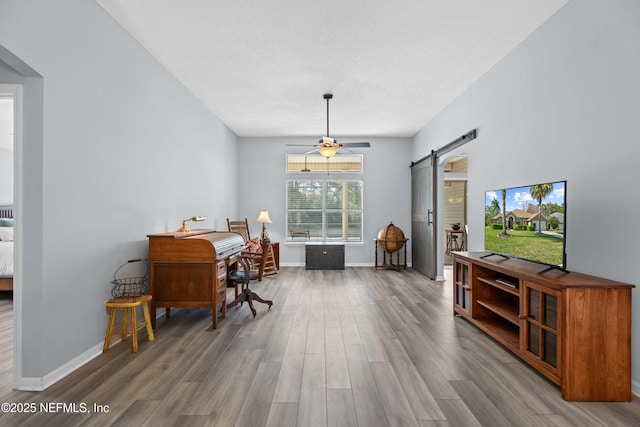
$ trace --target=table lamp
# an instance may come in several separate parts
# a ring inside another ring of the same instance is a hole
[[[268,242],[270,241],[266,228],[265,224],[268,223],[272,223],[272,222],[269,217],[268,211],[266,210],[261,210],[259,216],[255,222],[262,223],[262,229],[261,236],[260,238],[261,242]]]

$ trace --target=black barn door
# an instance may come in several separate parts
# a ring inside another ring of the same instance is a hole
[[[431,156],[411,166],[412,182],[412,229],[411,233],[412,251],[412,268],[431,279],[435,279],[436,257],[436,249],[435,217],[434,210],[436,194],[435,188],[436,176],[436,168],[432,165],[437,164],[434,151]]]

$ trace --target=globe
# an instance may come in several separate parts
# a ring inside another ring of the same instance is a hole
[[[406,240],[404,234],[402,230],[391,223],[387,226],[382,228],[379,232],[377,238],[377,242],[381,249],[389,253],[393,253],[401,249],[404,245]]]

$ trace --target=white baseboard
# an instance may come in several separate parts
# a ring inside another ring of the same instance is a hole
[[[281,267],[304,267],[305,265],[305,263],[282,263],[281,261],[280,266]]]
[[[101,342],[48,374],[43,377],[22,377],[18,379],[17,389],[25,391],[42,391],[87,363],[102,354],[103,343]]]

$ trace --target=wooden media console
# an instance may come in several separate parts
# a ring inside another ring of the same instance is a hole
[[[552,270],[540,275],[541,265],[527,261],[503,257],[482,252],[455,252],[454,257],[454,314],[463,317],[492,337],[561,388],[563,399],[574,401],[631,401],[631,347],[632,285],[578,273]]]

